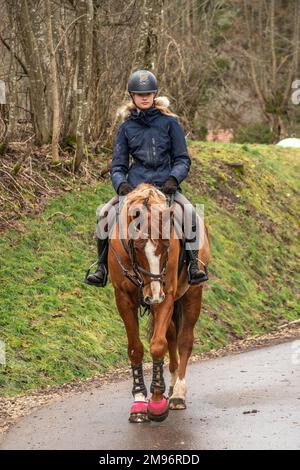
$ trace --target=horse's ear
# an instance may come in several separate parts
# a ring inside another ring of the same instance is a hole
[[[146,197],[143,201],[143,206],[146,207],[144,208],[148,210],[149,206],[148,204],[149,202],[149,197]]]

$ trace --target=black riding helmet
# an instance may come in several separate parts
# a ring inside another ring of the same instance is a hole
[[[131,96],[131,93],[149,93],[158,91],[158,87],[157,80],[154,74],[147,70],[137,70],[129,76],[128,85],[128,91]]]

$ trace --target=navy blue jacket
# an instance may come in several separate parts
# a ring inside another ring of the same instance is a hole
[[[174,176],[179,184],[186,178],[190,168],[191,162],[187,149],[184,133],[182,128],[175,117],[162,114],[157,108],[153,107],[139,112],[135,109],[131,111],[131,115],[118,129],[114,150],[111,170],[112,184],[117,193],[120,184],[127,181],[134,187],[143,182],[149,183],[160,186],[164,183],[169,176]],[[132,162],[129,167],[129,155],[132,155]]]

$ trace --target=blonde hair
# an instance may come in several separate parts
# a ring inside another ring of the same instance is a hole
[[[174,113],[169,110],[170,103],[169,99],[165,96],[160,96],[162,97],[156,97],[154,100],[154,106],[163,114],[168,116],[179,117]],[[137,109],[135,105],[132,101],[129,101],[117,109],[117,119],[121,119],[122,123],[123,122],[130,117],[130,113],[132,109]]]

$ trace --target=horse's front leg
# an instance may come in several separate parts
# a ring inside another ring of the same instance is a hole
[[[150,351],[153,361],[153,376],[150,390],[152,394],[148,406],[148,415],[151,420],[158,421],[163,421],[168,415],[168,401],[164,394],[165,390],[165,384],[163,371],[164,357],[168,349],[167,334],[173,312],[174,300],[172,296],[168,295],[163,303],[158,305],[153,306],[152,311],[154,318],[154,330],[150,345]]]
[[[187,387],[185,378],[188,361],[193,349],[194,337],[194,328],[200,314],[202,298],[202,294],[203,286],[192,286],[181,299],[184,313],[178,337],[178,347],[180,360],[179,363],[178,376],[172,391],[172,395],[169,400],[169,406],[171,410],[182,410],[186,408],[186,399]]]
[[[144,382],[142,361],[143,363],[144,348],[139,336],[138,309],[138,305],[136,299],[138,295],[130,295],[124,292],[116,292],[116,301],[119,313],[124,323],[128,340],[128,354],[132,369],[133,379],[133,384],[132,393],[134,398],[134,402],[131,406],[129,421],[133,423],[149,422],[147,406],[147,390]]]

